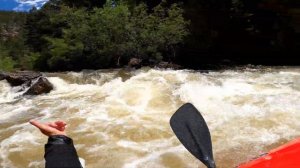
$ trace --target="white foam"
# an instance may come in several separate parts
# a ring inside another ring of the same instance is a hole
[[[284,75],[289,75],[300,76],[300,72],[286,71],[280,71],[279,74]]]
[[[120,77],[114,77],[118,72],[91,72],[62,74],[63,77],[48,77],[49,81],[54,84],[55,89],[51,93],[19,101],[14,104],[4,103],[0,104],[1,109],[0,114],[0,123],[8,120],[14,123],[23,122],[22,117],[30,118],[37,118],[45,122],[62,119],[72,123],[72,128],[68,127],[68,131],[78,140],[76,146],[83,154],[82,158],[87,161],[86,166],[102,163],[108,163],[112,166],[119,167],[144,167],[164,167],[160,159],[164,154],[171,153],[182,159],[185,167],[197,167],[199,163],[194,160],[176,139],[169,126],[169,119],[176,109],[184,102],[191,102],[200,110],[206,120],[211,131],[215,153],[221,153],[230,149],[239,149],[239,158],[245,158],[245,156],[258,154],[264,147],[282,140],[289,140],[299,135],[300,103],[300,91],[293,88],[297,82],[297,75],[290,75],[288,69],[287,73],[257,71],[238,72],[234,71],[214,72],[207,74],[192,71],[154,70],[140,70],[131,73],[133,76],[125,81]],[[25,151],[26,148],[43,147],[38,138],[37,131],[23,123],[10,126],[5,130],[14,134],[0,142],[0,154],[4,167],[14,167],[8,157],[7,152]],[[0,82],[0,90],[10,94],[11,91],[7,83]],[[42,164],[38,159],[27,164],[33,167]],[[103,151],[107,153],[104,158],[94,159]],[[221,167],[227,163],[222,163],[222,157],[217,157]],[[233,167],[244,160],[238,160],[230,165]],[[0,92],[0,99],[6,99],[6,95]],[[113,159],[121,159],[119,163],[114,164]],[[38,111],[35,113],[25,113],[30,110]],[[233,152],[234,158],[238,154]],[[31,140],[35,143],[27,143]],[[12,146],[19,143],[17,147]],[[126,153],[126,149],[131,152]],[[246,148],[250,146],[256,147]]]
[[[85,164],[86,166],[85,161],[83,158],[79,158],[79,160],[81,164],[82,168],[85,168],[86,167]]]
[[[1,111],[0,114],[1,118],[0,119],[0,123],[12,118],[17,116],[19,116],[17,115],[22,116],[22,113],[26,113],[31,107],[21,106],[23,105],[19,106],[21,105],[15,107],[15,108],[8,111]],[[3,108],[2,110],[4,110]]]
[[[11,87],[10,86],[6,81],[0,81],[0,104],[3,103],[7,103],[11,102],[16,101],[16,98],[24,93],[24,91],[22,92],[17,92],[18,89],[16,87],[15,89]]]

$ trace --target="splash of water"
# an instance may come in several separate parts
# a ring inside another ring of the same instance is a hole
[[[143,70],[128,72],[120,70],[106,71],[95,71],[76,73],[62,73],[46,74],[55,88],[50,94],[35,97],[15,99],[19,93],[15,93],[6,82],[0,80],[0,167],[43,167],[43,146],[46,140],[37,130],[28,124],[28,120],[35,118],[44,122],[62,119],[68,123],[68,134],[73,138],[80,157],[85,160],[86,167],[123,168],[182,168],[203,167],[201,163],[188,153],[176,138],[170,129],[169,120],[177,108],[186,102],[191,102],[200,110],[207,122],[211,132],[215,157],[218,167],[224,168],[233,167],[272,148],[299,136],[300,102],[300,68],[285,68],[279,69],[236,71],[212,72],[204,74],[195,71],[151,70]]]

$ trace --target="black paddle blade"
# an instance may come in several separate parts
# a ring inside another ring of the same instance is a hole
[[[215,163],[213,157],[212,149],[212,145],[210,133],[206,123],[204,119],[198,110],[191,104],[187,103],[180,107],[171,118],[170,123],[172,129],[177,137],[187,150],[203,163],[209,168],[216,168]]]

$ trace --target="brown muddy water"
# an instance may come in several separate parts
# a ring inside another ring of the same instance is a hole
[[[19,94],[4,81],[0,81],[0,167],[7,168],[44,167],[43,155],[44,145],[47,139],[36,129],[27,123],[31,119],[35,119],[45,122],[61,119],[68,123],[67,131],[69,136],[73,138],[80,157],[85,163],[85,168],[203,168],[204,166],[198,161],[182,146],[173,133],[169,125],[169,120],[176,109],[186,102],[191,102],[199,109],[206,120],[210,129],[212,137],[214,154],[218,168],[231,168],[263,153],[300,135],[300,68],[283,67],[279,68],[245,69],[241,71],[229,70],[218,72],[210,72],[206,74],[195,71],[179,70],[181,71],[145,69],[135,71],[111,70],[59,73],[49,73],[45,74],[56,88],[50,94],[33,97],[18,97]]]

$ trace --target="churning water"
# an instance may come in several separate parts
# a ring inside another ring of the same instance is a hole
[[[211,132],[215,159],[219,168],[230,168],[261,154],[300,135],[300,68],[278,68],[248,69],[241,71],[230,70],[219,72],[202,73],[195,71],[180,70],[182,71],[145,69],[131,72],[119,70],[59,73],[46,74],[50,82],[54,83],[55,89],[50,94],[33,97],[19,97],[5,81],[0,81],[0,166],[5,168],[44,167],[43,155],[44,145],[47,140],[37,129],[27,123],[31,119],[36,119],[44,122],[62,119],[68,123],[68,135],[73,138],[80,157],[85,160],[86,168],[200,168],[205,167],[198,161],[182,146],[173,133],[169,125],[169,120],[173,113],[185,102],[191,102],[200,110],[207,122]]]

